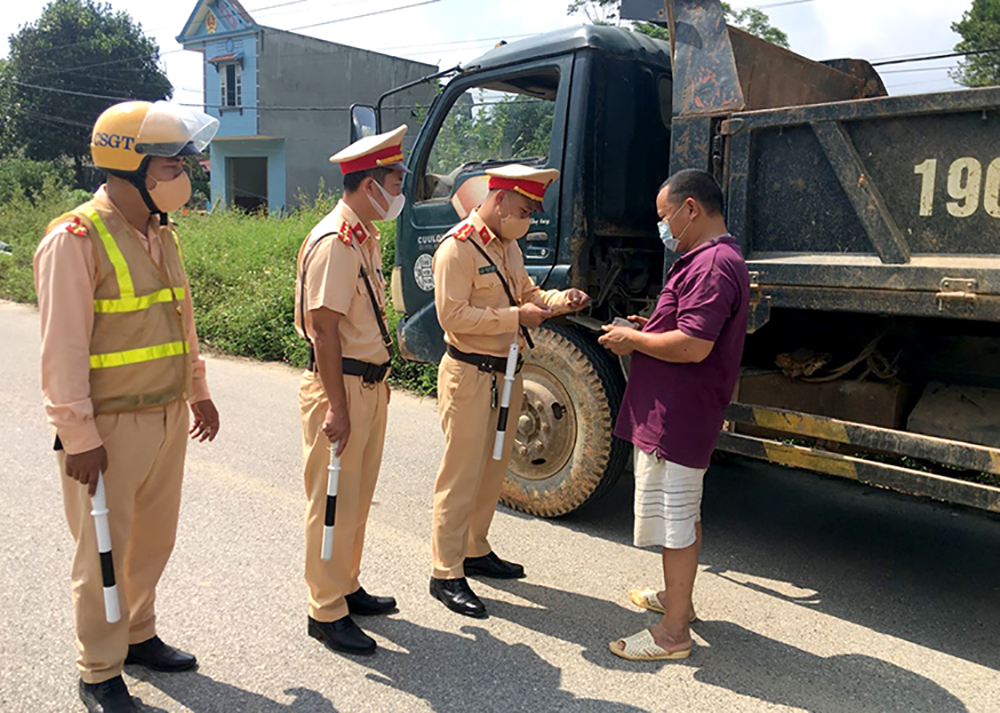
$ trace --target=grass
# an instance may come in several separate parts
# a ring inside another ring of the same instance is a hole
[[[230,211],[176,215],[200,338],[209,349],[221,353],[305,367],[309,348],[294,330],[294,290],[297,252],[308,231],[336,204],[336,196],[322,193],[289,215],[274,217]],[[90,198],[86,192],[71,192],[49,184],[31,200],[19,195],[0,206],[0,240],[11,245],[11,255],[0,255],[0,298],[21,302],[37,303],[32,277],[32,256],[50,220]],[[394,384],[423,394],[433,394],[436,384],[436,366],[408,363],[394,355],[392,380]],[[395,224],[381,224],[384,274],[391,275],[395,249]],[[389,307],[389,328],[394,337],[398,315]]]

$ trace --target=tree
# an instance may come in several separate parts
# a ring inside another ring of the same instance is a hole
[[[75,166],[77,186],[85,189],[84,163],[89,156],[89,141],[92,124],[105,107],[126,99],[156,100],[172,96],[173,87],[159,66],[159,47],[128,14],[90,0],[53,0],[43,11],[38,20],[23,27],[10,38],[10,55],[0,71],[0,154],[49,161],[68,156]]]
[[[960,21],[952,24],[952,29],[964,39],[954,47],[957,52],[973,52],[1000,48],[1000,0],[973,0],[972,7],[964,13]],[[990,86],[1000,84],[1000,52],[993,51],[968,56],[961,61],[958,68],[950,72],[952,79],[965,86],[974,87]]]
[[[769,16],[759,9],[751,8],[736,11],[726,2],[721,2],[728,23],[760,38],[786,48],[790,47],[786,33],[770,24]],[[592,24],[620,25],[620,8],[621,0],[571,0],[567,8],[567,14],[571,15],[583,13]],[[633,22],[631,29],[664,40],[669,39],[669,33],[663,26],[648,22]],[[985,0],[995,3],[1000,0]]]

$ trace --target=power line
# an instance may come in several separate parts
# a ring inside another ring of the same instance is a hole
[[[273,105],[242,106],[238,107],[217,104],[176,102],[184,106],[201,107],[208,109],[241,109],[249,111],[350,111],[351,105],[331,106],[287,106]],[[9,83],[30,88],[67,95],[79,96],[117,101],[133,101],[135,97],[116,96],[69,90],[30,84],[10,79],[0,79],[0,83]],[[527,104],[545,101],[536,98],[521,100],[500,100],[473,102],[462,106],[471,108],[483,106],[491,106],[503,104]],[[410,110],[427,107],[417,104],[383,106],[387,110]]]
[[[425,47],[437,48],[447,46],[502,40],[511,40],[534,36],[538,33],[530,33],[528,34],[499,36],[493,37],[478,38],[430,44],[420,44],[379,48],[379,51],[385,51],[416,48],[427,48]]]
[[[440,2],[440,0],[422,0],[424,1],[402,6],[351,16],[293,28],[286,30],[290,32],[298,30],[308,29],[346,21],[379,15]]]
[[[87,69],[143,59],[153,59],[153,53],[136,56],[123,58],[87,65],[51,70],[32,75],[26,79],[34,80],[43,77],[77,71]],[[158,52],[156,59],[167,55],[186,51],[182,48],[163,52]]]
[[[960,65],[948,65],[950,66],[936,67],[912,68],[908,69],[890,70],[884,72],[880,72],[881,75],[904,73],[910,73],[934,71],[948,70],[958,68]]]
[[[987,49],[964,51],[930,55],[920,55],[907,58],[872,62],[872,66],[881,66],[933,60],[958,57],[969,56],[1000,52],[1000,47]]]
[[[289,1],[263,7],[250,9],[246,10],[248,14],[255,12],[260,12],[303,3],[309,0],[289,0]]]

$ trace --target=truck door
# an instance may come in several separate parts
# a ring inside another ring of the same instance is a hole
[[[456,192],[474,193],[466,182],[481,183],[486,169],[511,162],[563,170],[563,152],[572,57],[566,56],[456,78],[448,84],[416,141],[410,165],[414,172],[406,181],[407,204],[398,223],[395,307],[407,316],[402,328],[402,345],[408,358],[436,362],[444,351],[433,305],[432,256],[442,237],[465,216],[459,214]],[[533,216],[530,230],[520,243],[528,272],[541,284],[556,261],[559,230],[559,192],[553,190],[546,196],[542,212]]]

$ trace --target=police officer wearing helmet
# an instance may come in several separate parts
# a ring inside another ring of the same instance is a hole
[[[66,516],[75,542],[72,588],[80,678],[78,694],[89,712],[120,713],[137,710],[121,675],[125,662],[160,671],[183,671],[196,667],[196,657],[168,646],[156,635],[155,589],[174,546],[188,434],[199,441],[215,439],[220,421],[206,386],[204,362],[200,359],[189,290],[176,231],[166,215],[187,203],[192,189],[181,157],[199,153],[217,132],[217,119],[164,101],[115,104],[99,116],[92,131],[91,150],[94,164],[107,172],[107,180],[87,202],[51,222],[33,262],[41,319],[41,364],[43,397],[48,419],[53,427]],[[101,565],[90,498],[103,474],[121,619],[113,625],[106,620]]]
[[[335,208],[312,229],[300,248],[295,296],[297,332],[309,342],[311,361],[300,382],[299,397],[307,504],[305,526],[305,572],[309,595],[308,634],[335,651],[357,655],[374,654],[377,643],[356,624],[351,616],[387,614],[397,606],[393,596],[371,596],[360,584],[361,561],[367,520],[382,459],[389,396],[388,377],[391,341],[385,321],[385,282],[376,221],[396,219],[404,204],[401,188],[404,172],[402,141],[408,127],[404,125],[392,131],[362,138],[328,159],[343,172],[344,195]],[[334,499],[328,506],[328,469],[331,447],[340,459],[338,485]],[[325,524],[333,524],[331,559],[323,561],[321,544]]]

